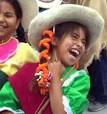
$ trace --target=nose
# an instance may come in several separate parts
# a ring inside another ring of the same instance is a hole
[[[0,16],[0,23],[4,23],[4,19],[5,20],[3,15],[1,13]]]
[[[83,45],[82,41],[80,40],[79,39],[76,43],[76,44],[78,47],[82,47]]]

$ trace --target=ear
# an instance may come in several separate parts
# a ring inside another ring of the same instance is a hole
[[[86,47],[85,54],[87,55],[91,48],[89,46],[87,49]]]
[[[54,37],[52,43],[53,46],[57,46],[58,44],[58,38]]]
[[[19,18],[16,23],[16,30],[18,28],[21,21]]]

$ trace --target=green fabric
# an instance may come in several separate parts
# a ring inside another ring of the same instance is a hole
[[[64,96],[66,96],[69,102],[69,104],[71,108],[71,109],[73,112],[73,114],[82,114],[83,112],[86,108],[88,104],[88,101],[87,96],[90,86],[90,82],[89,77],[85,71],[84,70],[78,71],[76,71],[74,68],[72,72],[70,75],[69,77],[68,75],[69,78],[73,76],[74,74],[75,76],[77,72],[78,74],[77,75],[74,79],[75,80],[71,81],[69,85],[62,87],[62,89]],[[67,68],[65,74],[65,76],[68,71],[69,73],[70,68]]]
[[[73,110],[73,114],[82,114],[82,113],[85,109],[87,106],[88,102],[87,97],[88,91],[90,87],[90,84],[89,77],[85,71],[84,70],[78,71],[76,71],[73,67],[71,68],[72,67],[67,67],[64,72],[62,76],[62,80],[66,78],[65,82],[75,75],[76,72],[77,74],[78,75],[74,78],[75,79],[71,81],[70,84],[67,85],[62,87],[62,91],[64,95],[68,100],[69,102],[69,107],[70,105],[72,112]],[[10,85],[8,81],[2,88],[0,91],[0,107],[6,106],[12,108],[14,110],[16,110],[20,108],[19,103],[18,105],[18,101],[13,90]]]
[[[66,68],[64,72],[61,77],[61,80],[65,79],[64,78],[68,79],[70,77],[68,76],[72,74],[77,70],[73,68],[75,67],[69,67],[71,66],[67,67]]]
[[[5,107],[3,106],[11,108],[14,110],[16,110],[20,108],[19,103],[18,105],[18,101],[12,88],[11,87],[9,82],[6,82],[0,91],[0,108]]]

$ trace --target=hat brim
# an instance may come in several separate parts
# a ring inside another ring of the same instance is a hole
[[[22,9],[23,16],[22,19],[22,24],[24,28],[25,31],[29,30],[28,29],[29,24],[32,19],[36,16],[39,10],[38,7],[36,0],[18,0],[19,3]]]
[[[57,24],[59,24],[65,22],[77,22],[84,25],[88,28],[90,36],[89,39],[89,46],[93,45],[98,37],[99,37],[103,30],[104,26],[104,21],[103,19],[98,12],[88,7],[83,6],[79,5],[67,4],[63,4],[65,5],[60,5],[60,6],[49,9],[43,12],[42,12],[35,17],[31,22],[29,27],[28,36],[29,40],[31,43],[33,47],[38,48],[38,43],[40,40],[42,36],[43,31],[48,29],[56,25]]]
[[[45,8],[45,9],[53,7],[61,4],[63,0],[55,0],[51,2],[45,2],[38,0],[37,1],[37,3],[40,8]]]

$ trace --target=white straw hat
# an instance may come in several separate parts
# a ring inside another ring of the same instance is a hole
[[[45,8],[45,9],[53,7],[61,4],[63,0],[37,0],[38,6],[41,8]]]
[[[22,9],[23,16],[22,19],[22,24],[24,28],[25,31],[29,30],[28,29],[29,24],[31,20],[35,17],[38,12],[39,8],[38,10],[38,6],[36,0],[18,0],[19,3]]]
[[[38,47],[38,43],[40,40],[42,36],[43,31],[48,29],[51,28],[57,24],[59,24],[65,22],[71,21],[72,22],[77,22],[86,26],[88,29],[90,33],[88,34],[90,34],[89,41],[89,46],[91,46],[98,38],[102,32],[104,27],[104,21],[103,19],[98,12],[88,7],[83,6],[79,5],[67,4],[62,4],[64,5],[60,5],[57,7],[51,8],[45,11],[40,13],[31,21],[28,32],[28,37],[30,42],[32,46],[36,48]]]

